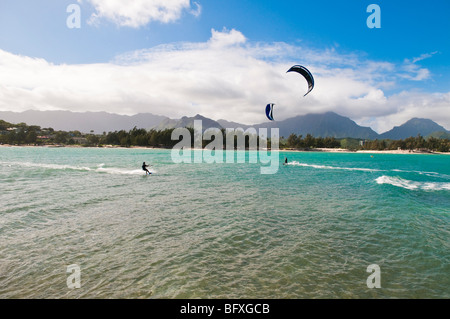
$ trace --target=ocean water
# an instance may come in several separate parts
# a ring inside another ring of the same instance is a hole
[[[199,164],[173,164],[169,150],[129,149],[2,147],[0,151],[0,298],[333,298],[450,298],[450,155],[403,155],[351,153],[279,152],[280,164],[286,155],[291,162],[272,175],[261,175],[259,163]],[[367,288],[368,265],[379,265],[381,288]],[[67,280],[72,273],[66,271],[69,265],[78,265],[80,272],[80,289],[68,289]],[[146,177],[140,167],[143,160],[151,164],[152,175]]]

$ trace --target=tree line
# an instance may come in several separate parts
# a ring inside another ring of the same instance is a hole
[[[425,139],[423,136],[419,135],[415,137],[409,137],[403,140],[377,140],[367,141],[362,145],[362,149],[367,150],[412,150],[434,151],[443,152],[450,152],[450,139],[439,139],[431,136]]]
[[[149,147],[172,148],[180,141],[178,135],[175,140],[172,140],[172,134],[175,129],[156,130],[152,129],[151,130],[139,129],[135,127],[129,131],[123,130],[99,134],[93,134],[93,130],[88,134],[84,134],[78,131],[56,131],[52,128],[42,128],[38,126],[29,126],[24,123],[16,124],[12,124],[0,120],[0,144],[21,145],[50,145],[55,144],[64,145],[97,146],[111,145],[116,146],[129,147],[136,146]],[[246,149],[255,145],[260,145],[260,141],[259,137],[253,134],[246,134],[242,131],[237,131],[233,138],[236,149],[240,138],[244,143]],[[197,144],[195,139],[199,139],[198,135],[194,134],[194,128],[187,128],[191,137],[190,145],[193,147]],[[223,129],[217,132],[218,138],[222,137],[222,142],[224,146],[228,133]],[[216,139],[216,136],[211,140],[201,140],[202,149]],[[266,144],[270,148],[270,138]]]
[[[297,136],[297,135],[293,133],[287,139],[284,143],[280,143],[286,148],[302,149],[317,148],[340,148],[341,146],[340,141],[333,137],[328,137],[324,138],[320,137],[314,138],[311,134],[307,134],[305,138],[301,135]]]
[[[321,148],[342,148],[354,150],[418,150],[427,151],[450,152],[450,140],[446,138],[436,138],[432,136],[425,138],[419,134],[417,137],[409,137],[405,139],[395,140],[384,139],[366,140],[351,138],[337,139],[333,137],[328,137],[324,138],[320,137],[316,138],[309,134],[304,139],[301,135],[291,134],[284,143],[280,143],[286,148],[302,149]]]
[[[28,125],[24,123],[13,124],[0,120],[0,144],[21,145],[49,145],[53,144],[91,146],[100,146],[109,145],[127,147],[135,146],[171,148],[177,144],[179,140],[171,140],[173,129],[157,130],[149,130],[134,128],[128,131],[122,130],[100,134],[88,133],[82,133],[78,131],[56,131],[52,128],[44,128],[34,125]],[[446,152],[450,152],[450,140],[446,138],[439,138],[431,137],[425,138],[420,135],[400,140],[381,140],[339,139],[332,137],[313,137],[310,133],[305,136],[292,134],[287,139],[282,137],[280,141],[280,148],[302,149],[304,150],[318,148],[343,148],[357,150],[424,150]],[[243,138],[245,142],[245,147],[260,146],[260,138],[253,134],[246,134],[238,130],[234,137],[235,148],[238,139]],[[191,136],[191,145],[194,146],[194,140],[195,136],[193,128],[187,128]],[[221,129],[222,139],[225,143],[227,136],[226,130]],[[203,148],[212,141],[201,140]],[[271,147],[269,138],[266,146]]]
[[[118,145],[127,147],[132,146],[154,147],[173,148],[180,140],[176,133],[172,141],[172,134],[175,129],[156,130],[152,129],[151,130],[139,129],[135,127],[128,132],[123,130],[120,131],[110,132],[99,137],[98,143],[109,145]],[[238,130],[234,132],[228,132],[224,129],[218,130],[214,136],[209,140],[205,140],[190,127],[185,128],[189,131],[190,141],[191,147],[195,147],[199,143],[203,149],[218,138],[219,140],[217,144],[224,146],[230,133],[234,147],[235,148],[239,147],[239,141],[243,141],[243,146],[247,149],[260,146],[260,138],[254,134],[245,133],[242,131]],[[267,147],[271,146],[269,138],[267,141]]]

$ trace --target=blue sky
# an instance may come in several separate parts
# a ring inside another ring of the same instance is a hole
[[[10,67],[3,65],[3,75],[20,70],[10,65],[23,63],[23,67],[36,68],[47,75],[44,82],[37,79],[32,84],[28,78],[22,85],[19,78],[12,83],[0,75],[0,84],[5,88],[0,97],[0,109],[21,111],[28,108],[43,109],[67,109],[75,111],[100,110],[107,102],[93,99],[110,86],[121,85],[98,79],[98,92],[80,86],[86,93],[86,103],[92,103],[90,109],[79,105],[83,101],[69,97],[71,89],[52,82],[50,74],[58,73],[63,65],[75,73],[86,72],[78,81],[82,82],[82,77],[90,76],[89,66],[112,72],[121,66],[137,64],[159,76],[152,80],[159,82],[170,78],[164,71],[173,72],[163,63],[175,54],[191,63],[181,67],[202,78],[194,85],[180,82],[180,90],[173,86],[159,88],[166,91],[165,110],[172,109],[167,116],[192,115],[199,113],[216,119],[226,117],[227,113],[214,111],[221,103],[206,99],[212,87],[205,90],[195,85],[217,81],[218,93],[228,86],[230,91],[220,95],[223,100],[230,95],[230,100],[223,103],[239,103],[247,106],[249,111],[243,118],[247,123],[265,121],[258,113],[259,103],[265,104],[264,98],[258,99],[257,87],[242,87],[247,93],[239,98],[240,93],[233,94],[240,72],[246,72],[232,52],[241,52],[240,56],[254,62],[247,70],[259,75],[258,64],[277,72],[290,63],[308,64],[317,75],[316,84],[333,91],[333,71],[345,74],[347,80],[335,85],[352,84],[358,93],[353,94],[348,88],[342,88],[342,96],[329,94],[337,99],[331,101],[324,90],[318,91],[316,97],[301,102],[287,96],[291,89],[285,82],[272,83],[277,89],[286,88],[286,97],[281,93],[266,98],[277,98],[286,106],[278,113],[282,118],[315,111],[332,111],[349,116],[360,124],[373,126],[381,131],[412,116],[431,118],[450,128],[448,106],[450,87],[450,2],[446,0],[434,0],[432,5],[422,1],[351,0],[341,1],[195,0],[134,0],[134,11],[130,9],[132,1],[108,0],[59,1],[53,0],[1,0],[0,5],[0,47]],[[142,112],[162,113],[162,109],[154,108],[151,102],[145,103],[145,93],[132,87],[121,96],[109,97],[112,112],[128,114]],[[223,56],[228,70],[236,70],[225,80],[207,75],[207,66],[221,61],[213,61],[213,56]],[[69,4],[78,4],[81,9],[81,29],[69,29],[65,23],[69,15],[65,10]],[[378,4],[381,10],[381,29],[367,28],[367,5]],[[152,5],[157,8],[165,2],[165,11],[170,17],[165,19],[152,12]],[[222,41],[228,41],[225,46],[205,47],[212,44],[214,33]],[[19,106],[11,106],[10,100],[20,92],[24,93]],[[426,114],[417,113],[424,104],[430,107]],[[211,64],[202,65],[205,56],[211,58]],[[400,104],[413,105],[409,110],[394,105]],[[134,91],[138,97],[126,100]],[[234,115],[226,120],[238,121]],[[298,88],[304,83],[293,81]],[[375,107],[379,107],[379,112],[369,111]],[[260,79],[247,78],[246,82]],[[134,70],[132,65],[127,72]]]

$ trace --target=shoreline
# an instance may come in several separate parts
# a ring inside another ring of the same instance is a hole
[[[301,149],[280,149],[276,151],[283,152],[299,152],[303,153],[312,152],[337,153],[350,153],[373,154],[417,154],[440,155],[450,155],[450,152],[421,151],[419,150],[357,150],[353,151],[348,149],[332,148],[316,148],[307,150]],[[169,148],[153,147],[137,146],[133,146],[127,147],[111,145],[97,146],[89,146],[87,147],[79,145],[18,145],[0,144],[0,148],[7,147],[29,147],[52,148],[88,148],[111,149],[143,149],[148,150],[152,149],[159,150],[169,150]],[[190,150],[196,150],[195,148]]]
[[[296,149],[280,149],[279,152],[298,152],[305,153],[312,152],[335,153],[351,153],[374,154],[417,154],[440,155],[450,155],[450,152],[440,152],[430,151],[428,152],[416,150],[409,151],[411,150],[355,150],[355,151],[347,149],[333,148],[315,148],[310,150]]]

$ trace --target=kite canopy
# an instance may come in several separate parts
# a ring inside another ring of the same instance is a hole
[[[266,115],[269,120],[274,121],[273,114],[273,108],[274,104],[272,103],[270,103],[266,105],[266,110],[265,108]]]
[[[314,87],[314,79],[312,75],[308,69],[300,65],[295,65],[291,67],[287,72],[296,72],[304,76],[308,83],[308,90],[304,96],[305,96],[310,92],[311,92]]]
[[[307,80],[308,86],[308,90],[304,96],[305,96],[314,89],[314,79],[310,71],[306,68],[300,65],[294,65],[286,72],[296,72],[300,74]],[[265,110],[267,118],[271,121],[274,121],[273,114],[273,108],[275,104],[271,103],[269,103],[268,105],[267,103]]]

